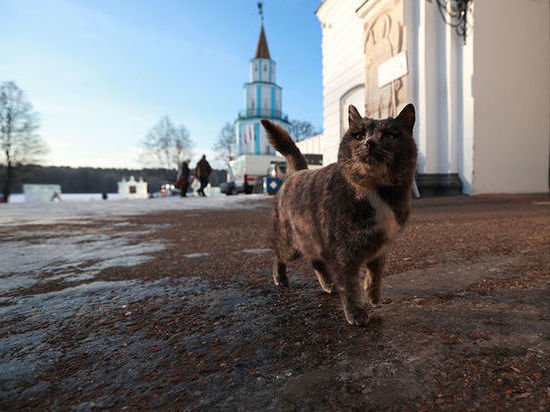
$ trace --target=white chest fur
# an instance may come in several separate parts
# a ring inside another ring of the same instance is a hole
[[[373,191],[366,196],[371,206],[375,211],[376,230],[386,234],[387,239],[391,239],[398,232],[399,228],[395,215],[389,205],[382,199],[380,197],[377,192]]]

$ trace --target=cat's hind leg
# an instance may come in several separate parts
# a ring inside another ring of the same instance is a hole
[[[286,264],[277,258],[274,259],[273,272],[273,276],[274,282],[277,286],[288,287],[288,278],[286,274]]]
[[[312,260],[312,264],[314,271],[323,290],[328,293],[332,293],[333,289],[333,283],[330,278],[328,271],[323,261],[317,260]]]
[[[286,264],[291,262],[297,259],[301,256],[301,253],[291,245],[279,244],[274,245],[275,253],[275,257],[273,265],[273,277],[274,281],[277,286],[288,287],[289,281],[286,272],[287,272],[287,268]]]
[[[378,304],[380,300],[381,280],[385,259],[385,256],[382,255],[367,263],[367,270],[366,275],[364,279],[364,289],[365,289],[368,301],[372,304]]]

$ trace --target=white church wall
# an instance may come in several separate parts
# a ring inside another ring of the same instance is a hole
[[[372,0],[368,2],[348,0],[325,0],[317,11],[323,34],[324,136],[319,140],[326,165],[336,159],[345,113],[342,108],[354,99],[349,89],[363,84],[365,63],[362,43],[356,40],[363,39],[362,19],[389,5],[402,8],[409,67],[407,88],[408,98],[418,108],[415,135],[419,149],[419,172],[427,174],[459,174],[465,194],[509,192],[548,192],[550,137],[550,43],[549,2],[545,0],[518,1],[512,0],[487,0],[471,3],[473,14],[468,15],[469,26],[465,44],[451,26],[445,24],[434,2],[423,0]],[[311,141],[303,141],[300,147],[306,147]]]
[[[474,193],[548,192],[550,130],[550,51],[549,2],[545,0],[522,1],[512,0],[483,0],[475,3],[475,34],[474,45],[475,147],[474,158],[475,166]]]
[[[322,150],[323,134],[318,134],[320,135],[315,135],[301,140],[295,143],[299,149],[301,153],[306,154],[323,154]]]
[[[321,23],[322,31],[323,77],[323,114],[324,120],[323,127],[322,152],[324,156],[323,162],[326,165],[336,161],[341,134],[341,98],[354,87],[364,84],[364,56],[362,52],[363,32],[362,21],[356,16],[355,11],[363,2],[362,0],[325,0],[316,12]],[[364,107],[359,107],[360,112],[364,113]]]

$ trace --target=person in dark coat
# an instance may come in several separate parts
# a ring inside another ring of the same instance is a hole
[[[187,159],[181,163],[178,173],[177,182],[176,180],[176,185],[180,190],[180,196],[185,198],[188,189],[189,183],[190,171],[189,167],[190,159]]]
[[[195,176],[199,179],[200,183],[200,187],[197,191],[198,194],[204,197],[205,196],[204,189],[208,184],[209,180],[209,175],[212,173],[212,169],[204,154],[201,159],[197,164],[195,170]]]

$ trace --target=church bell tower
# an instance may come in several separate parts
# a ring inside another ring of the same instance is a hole
[[[260,32],[255,54],[249,64],[249,82],[244,84],[244,110],[240,112],[235,123],[238,155],[247,154],[269,154],[274,155],[275,151],[268,141],[260,122],[261,119],[268,119],[288,129],[288,116],[282,113],[282,88],[276,84],[276,63],[271,58],[264,29],[261,3],[258,4],[262,21]]]

